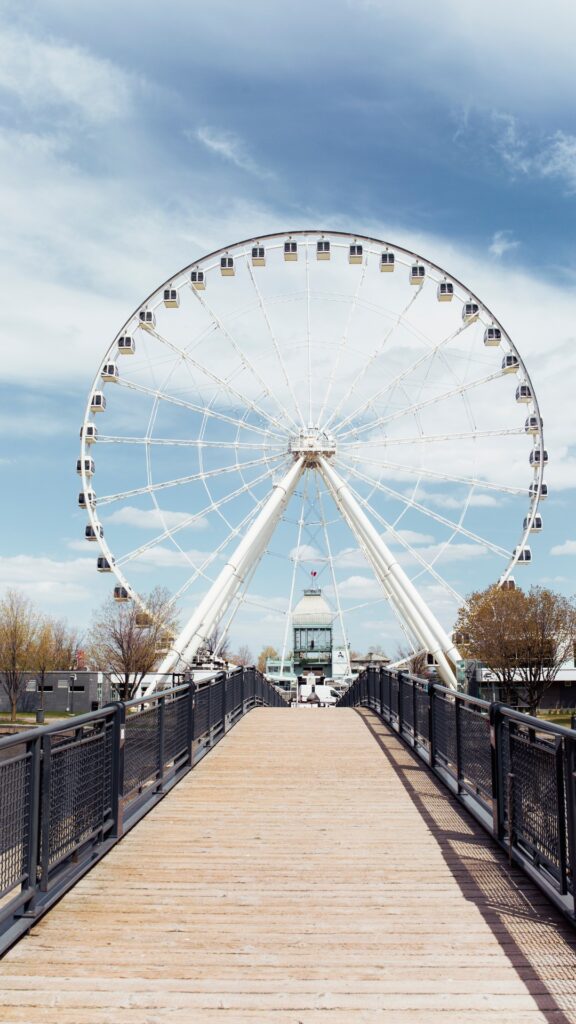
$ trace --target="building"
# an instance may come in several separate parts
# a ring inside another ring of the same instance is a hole
[[[295,689],[297,678],[312,672],[318,677],[322,677],[350,682],[350,665],[349,652],[346,647],[334,646],[333,637],[333,625],[335,614],[324,597],[320,588],[311,587],[305,589],[302,597],[292,612],[292,654],[283,661],[277,658],[267,660],[265,673],[271,680],[287,689]]]
[[[115,698],[108,677],[101,672],[83,670],[67,671],[46,672],[43,690],[43,700],[44,710],[49,713],[74,713],[81,714],[96,710]],[[40,680],[37,673],[27,672],[17,705],[17,712],[35,712],[41,703]],[[3,686],[0,686],[0,712],[10,711],[10,703]]]

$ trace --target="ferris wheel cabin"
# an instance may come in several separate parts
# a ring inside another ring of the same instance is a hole
[[[94,509],[96,502],[96,496],[95,492],[90,490],[85,492],[79,492],[78,499],[78,504],[79,508],[85,510],[89,507]]]
[[[530,529],[530,532],[541,532],[543,528],[543,522],[541,514],[536,514],[532,519],[528,516],[524,518],[523,525],[524,530]]]
[[[204,271],[198,270],[191,270],[191,285],[192,289],[197,291],[204,290],[206,286],[205,277]]]
[[[533,399],[532,391],[530,387],[527,383],[523,383],[518,385],[517,389],[515,394],[516,402],[521,403],[530,403]]]
[[[532,557],[531,548],[527,545],[520,548],[514,548],[514,557],[518,556],[517,557],[517,564],[521,565],[530,563],[532,561]]]
[[[415,264],[411,266],[409,280],[411,285],[419,285],[423,283],[425,279],[426,273],[426,268],[421,264]]]
[[[530,453],[529,461],[531,466],[537,468],[548,463],[548,453],[546,449],[536,448]]]
[[[474,322],[478,319],[479,313],[479,306],[476,302],[470,301],[464,304],[462,311],[462,319],[465,324],[469,324]]]
[[[361,264],[363,259],[363,246],[359,244],[351,244],[349,247],[349,253],[348,262],[351,264]]]
[[[323,239],[317,240],[316,252],[317,260],[322,261],[326,261],[330,259],[330,241]]]
[[[118,340],[118,354],[131,355],[135,354],[136,348],[134,339],[130,336],[121,336]]]
[[[452,301],[454,294],[454,287],[453,282],[443,281],[438,284],[437,291],[437,297],[439,302],[448,302]]]
[[[95,467],[94,460],[90,458],[86,458],[84,459],[78,459],[76,465],[76,470],[77,474],[82,475],[82,473],[89,478],[93,476],[95,471]]]
[[[538,481],[531,481],[529,488],[529,495],[531,499],[535,499],[539,496],[540,500],[545,500],[548,495],[548,486],[546,483],[542,483],[539,490]]]
[[[284,261],[298,261],[298,249],[296,241],[286,241],[284,244]]]
[[[265,255],[265,248],[262,246],[253,246],[251,252],[251,261],[253,266],[257,267],[261,267],[265,266],[266,262]]]
[[[179,308],[180,302],[178,291],[174,287],[170,287],[163,290],[163,300],[165,308]]]
[[[84,438],[86,445],[90,445],[97,440],[98,433],[97,429],[95,425],[90,423],[85,426],[87,427],[82,426],[80,429],[80,439]]]
[[[501,341],[502,335],[501,329],[497,327],[491,326],[485,329],[484,336],[484,345],[487,347],[498,347]]]
[[[97,571],[102,573],[106,572],[107,573],[112,572],[112,568],[111,563],[108,558],[100,555],[97,559]]]
[[[98,525],[96,529],[91,525],[87,525],[85,528],[85,539],[91,542],[95,542],[104,535],[104,531],[102,526]]]
[[[105,410],[106,406],[106,399],[104,393],[100,391],[97,391],[92,394],[90,405],[91,413],[96,413]]]
[[[139,318],[140,326],[147,330],[151,330],[155,328],[156,324],[156,320],[154,312],[152,310],[144,309],[139,312]]]
[[[230,277],[235,276],[234,258],[229,256],[223,256],[220,260],[220,270],[222,276]]]
[[[118,366],[114,363],[106,363],[103,367],[101,373],[101,377],[104,382],[117,382],[119,375]]]
[[[114,587],[113,595],[114,601],[120,603],[124,603],[130,601],[130,596],[127,589],[123,586],[119,585]]]
[[[502,358],[501,368],[503,373],[514,373],[518,371],[520,363],[517,356],[512,353],[508,353]]]
[[[385,251],[381,253],[380,262],[380,272],[393,272],[395,268],[395,254],[386,249]]]

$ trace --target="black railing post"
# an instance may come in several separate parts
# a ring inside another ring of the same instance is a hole
[[[462,769],[461,746],[461,733],[460,708],[460,702],[456,694],[454,697],[454,721],[455,735],[456,757],[456,775],[457,791],[459,794],[461,789]]]
[[[40,866],[41,872],[40,889],[44,892],[48,892],[48,880],[50,856],[50,808],[51,786],[51,735],[45,735],[43,740],[41,794],[40,831]]]
[[[572,896],[574,913],[576,916],[576,740],[570,738],[564,740],[565,748],[565,772],[567,820],[566,824],[568,857],[567,872],[572,881],[573,889]]]
[[[159,790],[163,790],[165,752],[165,696],[160,696],[158,702],[158,768]]]
[[[246,668],[242,666],[241,673],[241,682],[240,689],[241,703],[242,711],[241,710],[242,717],[245,713],[245,676]]]
[[[492,788],[492,828],[495,838],[502,842],[504,832],[504,811],[502,765],[502,722],[501,709],[499,703],[491,703],[489,712],[491,752]]]
[[[112,816],[113,820],[112,833],[112,838],[120,838],[123,833],[123,804],[122,800],[124,788],[124,761],[126,728],[125,719],[125,704],[118,701],[115,705],[115,710],[112,728]]]
[[[384,669],[380,668],[379,698],[380,704],[380,713],[381,717],[384,717]]]
[[[556,739],[555,765],[556,771],[556,785],[558,816],[558,843],[559,849],[560,891],[563,896],[568,892],[567,884],[568,865],[567,860],[567,833],[566,810],[566,800],[564,774],[564,740]]]
[[[412,728],[413,734],[413,745],[416,746],[417,732],[417,709],[416,692],[417,688],[414,680],[411,680],[412,692],[412,720],[413,724]]]
[[[193,764],[193,751],[194,729],[194,695],[195,685],[191,680],[188,685],[187,702],[187,739],[188,759],[191,767]]]
[[[30,745],[31,760],[30,765],[30,787],[26,819],[27,846],[26,846],[24,870],[26,875],[26,881],[24,887],[25,894],[29,897],[24,905],[23,914],[33,915],[37,891],[38,875],[40,808],[41,772],[41,740],[38,736]]]
[[[398,726],[400,735],[402,734],[403,728],[403,674],[401,671],[397,671],[398,691]]]
[[[435,765],[435,754],[436,750],[435,739],[434,709],[435,695],[435,682],[428,682],[428,689],[429,704],[428,717],[429,747],[429,766],[433,769]]]
[[[211,678],[208,682],[207,714],[208,734],[208,745],[211,745],[212,739],[212,691],[213,681]]]

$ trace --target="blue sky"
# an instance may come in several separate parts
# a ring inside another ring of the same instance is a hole
[[[524,581],[547,581],[571,594],[576,542],[572,511],[576,473],[573,451],[575,412],[576,156],[573,43],[576,17],[572,4],[551,0],[543,18],[541,5],[445,2],[415,11],[378,0],[278,4],[217,0],[201,5],[177,2],[162,10],[150,2],[44,2],[0,5],[0,168],[0,248],[4,301],[0,420],[0,476],[3,496],[0,547],[0,586],[20,585],[47,610],[84,625],[111,585],[87,568],[94,561],[77,548],[85,522],[75,509],[77,438],[89,385],[115,332],[138,303],[174,271],[219,246],[262,233],[312,225],[369,234],[421,252],[469,284],[504,323],[526,361],[540,399],[550,459],[544,533],[533,541],[535,561]],[[392,633],[372,638],[359,625],[351,638],[356,647],[377,641],[393,647]],[[247,620],[242,629],[255,650],[264,639],[262,624]],[[280,621],[268,623],[274,641]]]

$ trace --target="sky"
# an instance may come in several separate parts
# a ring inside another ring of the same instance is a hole
[[[544,531],[532,540],[533,565],[521,571],[525,584],[544,583],[572,595],[576,548],[573,502],[576,485],[576,326],[576,121],[573,41],[576,35],[576,8],[564,0],[550,0],[544,17],[537,3],[442,2],[416,10],[380,0],[320,0],[282,5],[256,0],[192,4],[176,0],[165,10],[150,2],[32,0],[26,5],[0,3],[0,256],[4,303],[0,373],[0,479],[1,483],[0,588],[19,586],[45,610],[84,628],[110,590],[110,579],[94,572],[94,553],[82,539],[85,520],[76,507],[78,434],[92,381],[115,334],[141,301],[179,268],[237,240],[299,228],[339,230],[382,238],[424,255],[467,283],[505,326],[528,367],[539,400],[550,462],[546,475],[551,494],[542,508]],[[282,639],[286,593],[275,593],[274,572],[263,568],[253,607],[235,621],[232,644],[247,643],[253,651]],[[378,642],[392,652],[399,636],[370,613],[353,619],[349,639],[357,649]],[[342,538],[340,564],[342,593],[352,597],[370,591],[369,574]],[[463,551],[458,570],[458,591],[467,593],[486,581]],[[438,538],[423,533],[417,544],[430,548]],[[439,618],[450,616],[438,595]]]

